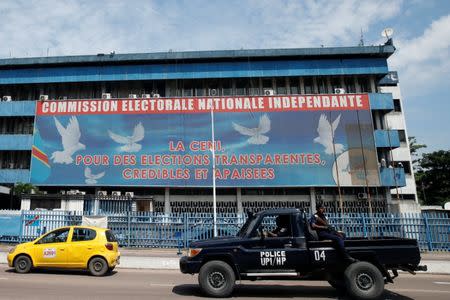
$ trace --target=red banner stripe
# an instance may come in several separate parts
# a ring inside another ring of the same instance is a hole
[[[370,109],[369,104],[369,98],[368,94],[335,94],[325,95],[321,94],[319,95],[294,95],[272,96],[197,97],[179,98],[160,98],[138,99],[105,99],[37,101],[37,115],[90,115],[113,114],[168,114],[191,113],[209,113],[212,109],[216,112],[271,112],[294,111],[321,111],[366,110]]]
[[[33,146],[32,149],[32,155],[36,158],[43,162],[44,163],[49,166],[49,163],[48,156],[40,150],[35,146]]]

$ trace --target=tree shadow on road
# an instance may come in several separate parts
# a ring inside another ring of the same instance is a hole
[[[252,284],[240,284],[235,287],[232,297],[264,298],[300,298],[311,299],[318,298],[341,299],[351,299],[335,290],[334,288],[325,286],[306,286],[298,285],[294,286],[280,285],[266,285],[262,284],[258,285]],[[183,284],[175,286],[172,290],[173,293],[182,296],[187,296],[206,297],[201,291],[199,286],[196,284]],[[381,299],[400,300],[414,300],[411,298],[397,294],[386,290]]]

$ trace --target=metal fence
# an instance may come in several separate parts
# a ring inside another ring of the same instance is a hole
[[[213,237],[213,214],[169,214],[145,212],[127,212],[120,214],[108,214],[108,227],[114,231],[121,245],[126,247],[185,248],[193,241]],[[426,251],[450,251],[450,220],[448,214],[442,213],[402,214],[384,214],[347,214],[343,215],[335,214],[329,214],[329,220],[332,225],[345,232],[348,237],[361,237],[365,238],[380,237],[394,237],[413,238],[418,240],[421,250]],[[11,211],[7,213],[0,212],[0,242],[16,243],[31,240],[46,232],[62,226],[81,225],[83,215],[89,215],[89,213],[60,211]],[[236,235],[246,218],[243,214],[219,214],[217,218],[218,236],[232,236]],[[17,230],[5,230],[7,226],[17,228]],[[11,226],[15,221],[17,226]]]

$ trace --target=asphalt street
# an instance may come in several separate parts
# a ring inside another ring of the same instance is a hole
[[[4,265],[0,265],[0,299],[141,299],[186,299],[201,298],[202,295],[197,284],[197,276],[185,275],[173,270],[153,270],[121,269],[106,277],[94,277],[85,272],[71,271],[35,271],[29,274],[17,274]],[[245,281],[237,285],[232,297],[242,299],[345,299],[325,282],[301,281],[265,281],[249,282]],[[401,274],[394,284],[387,285],[387,292],[383,295],[383,299],[431,299],[435,300],[444,299],[450,299],[450,275],[433,275],[423,274],[414,276],[407,274]]]

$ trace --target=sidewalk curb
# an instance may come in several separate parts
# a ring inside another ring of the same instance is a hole
[[[169,270],[179,270],[179,260],[181,256],[175,257],[146,256],[136,256],[122,255],[120,259],[121,260],[120,264],[117,268],[130,269],[146,269]],[[446,260],[422,260],[421,265],[428,265],[428,272],[419,272],[416,274],[439,274],[450,275],[450,261]],[[0,252],[0,264],[7,264],[7,258],[6,260],[7,252]]]

